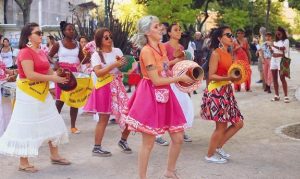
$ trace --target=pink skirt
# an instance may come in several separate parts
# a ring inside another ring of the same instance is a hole
[[[186,127],[186,120],[184,116],[183,112],[177,99],[170,86],[170,85],[155,87],[151,81],[146,79],[142,79],[138,85],[136,90],[131,98],[128,103],[128,108],[122,116],[122,120],[124,120],[127,125],[129,130],[139,132],[146,133],[152,135],[157,135],[165,133],[167,131],[171,132],[170,133],[183,131]]]
[[[110,114],[114,115],[118,123],[121,116],[122,111],[124,111],[124,108],[127,106],[128,100],[127,94],[124,86],[122,82],[122,77],[118,76],[110,83],[98,89],[94,88],[86,104],[83,109],[84,111],[94,113],[106,114]]]

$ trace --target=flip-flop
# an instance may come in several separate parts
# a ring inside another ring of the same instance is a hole
[[[64,158],[62,158],[57,160],[51,159],[51,163],[53,164],[60,165],[70,165],[71,163],[71,162]]]
[[[28,173],[35,173],[39,170],[37,169],[33,166],[29,166],[23,167],[25,166],[19,166],[19,171],[25,172]]]

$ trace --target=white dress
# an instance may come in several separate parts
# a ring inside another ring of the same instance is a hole
[[[41,101],[27,94],[17,87],[16,90],[16,100],[11,119],[4,133],[0,138],[0,154],[11,156],[22,157],[34,157],[38,155],[38,151],[40,146],[45,142],[51,141],[54,146],[59,144],[68,142],[68,134],[67,129],[64,122],[62,118],[59,114],[56,107],[53,99],[49,92],[44,102]],[[43,59],[43,61],[47,61],[46,55]]]
[[[18,88],[17,87],[16,94],[16,101],[15,105],[10,122],[7,127],[5,132],[0,139],[0,154],[12,156],[25,157],[34,157],[38,155],[38,150],[44,141],[45,142],[52,141],[53,145],[55,145],[68,142],[68,133],[64,122],[62,118],[58,113],[54,101],[49,93],[44,103],[28,95]]]
[[[194,109],[192,101],[188,94],[183,92],[178,89],[174,83],[173,83],[170,85],[180,105],[186,119],[187,123],[187,127],[192,127],[193,122],[194,118]]]

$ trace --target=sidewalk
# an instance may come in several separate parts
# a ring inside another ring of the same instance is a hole
[[[269,94],[263,92],[260,84],[254,83],[259,79],[258,75],[257,66],[253,66],[252,87],[253,92],[241,92],[236,94],[238,104],[245,119],[245,123],[244,128],[225,145],[224,149],[231,154],[232,158],[227,164],[210,164],[205,162],[203,158],[206,154],[210,136],[214,128],[214,122],[199,120],[199,109],[201,101],[203,88],[198,90],[198,94],[192,96],[195,109],[195,122],[193,128],[187,131],[193,139],[193,143],[184,143],[177,168],[182,179],[216,179],[214,178],[236,179],[259,178],[257,179],[274,178],[288,178],[295,179],[300,177],[300,142],[283,138],[275,133],[275,128],[291,123],[295,123],[300,121],[300,102],[296,100],[295,93],[296,89],[300,86],[300,54],[294,51],[291,53],[292,59],[291,69],[292,75],[290,80],[288,80],[289,92],[291,103],[285,104],[282,100],[279,102],[271,102],[270,100],[275,93]],[[125,154],[121,152],[117,145],[120,135],[120,131],[118,125],[108,125],[103,143],[104,147],[112,152],[113,156],[108,158],[93,157],[91,152],[93,146],[95,122],[90,115],[81,115],[78,119],[78,128],[83,132],[78,135],[70,135],[70,143],[60,147],[60,152],[74,163],[70,166],[56,166],[51,164],[49,158],[49,152],[46,145],[40,149],[40,157],[31,159],[40,170],[37,174],[28,174],[17,171],[18,165],[18,159],[12,157],[0,156],[0,179],[97,179],[138,179],[137,160],[139,147],[141,143],[141,137],[139,133],[130,135],[128,143],[133,150],[133,154]],[[166,167],[167,147],[155,145],[149,165],[148,175],[150,179],[154,179],[163,178],[163,173]],[[70,126],[69,113],[68,108],[64,108],[62,115],[68,127]],[[282,97],[282,89],[280,85],[280,92]]]

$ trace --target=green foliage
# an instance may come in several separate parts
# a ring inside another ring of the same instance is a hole
[[[237,9],[230,8],[228,8],[224,10],[224,14],[221,17],[220,24],[225,24],[230,26],[234,31],[238,29],[239,28],[243,28],[250,25],[250,20],[249,13],[246,11],[242,10],[235,8]]]
[[[146,8],[147,14],[155,15],[159,18],[161,22],[170,22],[168,23],[176,22],[180,22],[184,24],[188,24],[195,23],[196,18],[197,10],[191,8],[193,1],[191,0],[163,0],[165,1],[157,0],[152,0],[147,2],[147,10]]]
[[[259,34],[259,27],[266,26],[265,22],[267,5],[267,0],[257,0],[251,4],[248,0],[234,1],[236,0],[223,0],[223,3],[219,2],[218,5],[214,4],[214,8],[219,11],[219,15],[218,24],[226,24],[231,26],[234,30],[237,28],[243,28],[249,32],[254,31],[254,34]],[[290,31],[290,26],[288,23],[284,22],[281,16],[282,8],[282,2],[276,2],[272,1],[270,12],[270,15],[268,27],[268,31],[274,31],[279,26],[283,27]]]
[[[295,20],[295,25],[293,29],[293,33],[296,34],[300,34],[300,12],[297,12],[297,14],[294,20]]]
[[[298,0],[288,0],[289,4],[289,6],[298,10],[300,10],[300,1]]]

